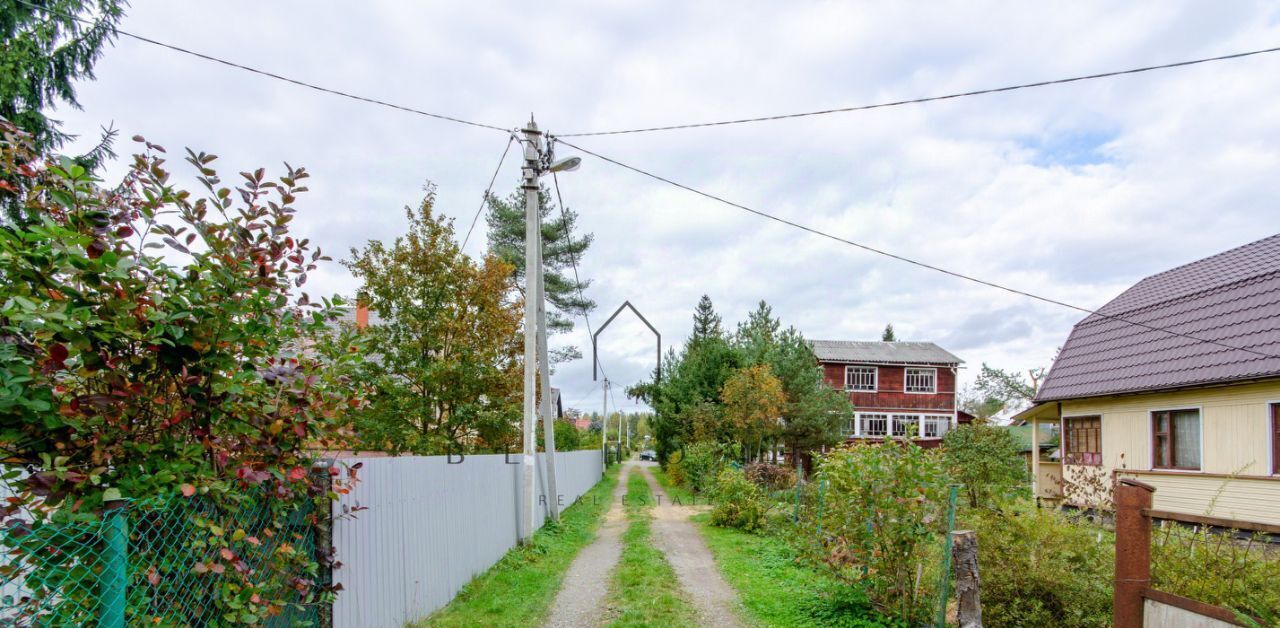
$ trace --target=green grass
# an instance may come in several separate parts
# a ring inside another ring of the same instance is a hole
[[[612,627],[667,626],[684,626],[697,624],[695,611],[683,594],[674,572],[660,551],[653,547],[651,540],[651,509],[654,503],[653,496],[642,474],[634,470],[630,477],[625,501],[629,526],[623,537],[622,555],[611,582]]]
[[[467,626],[525,626],[538,623],[545,618],[569,566],[578,552],[595,538],[595,533],[610,505],[612,491],[617,482],[618,466],[613,466],[607,471],[603,479],[577,502],[564,510],[559,524],[548,524],[535,533],[530,545],[512,549],[503,559],[463,588],[450,604],[416,625],[438,627]]]
[[[892,625],[873,611],[866,599],[857,588],[842,584],[829,575],[798,560],[797,552],[784,539],[767,534],[751,534],[734,529],[715,527],[708,522],[709,515],[703,514],[694,517],[726,580],[737,590],[745,617],[757,626],[802,627],[806,626],[861,627]]]

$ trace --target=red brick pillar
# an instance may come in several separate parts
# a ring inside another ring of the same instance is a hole
[[[1152,507],[1154,487],[1133,479],[1120,479],[1115,488],[1115,522],[1116,534],[1115,557],[1115,578],[1113,598],[1113,623],[1115,628],[1143,628],[1144,592],[1150,587],[1150,553],[1152,529],[1150,517],[1147,513]]]

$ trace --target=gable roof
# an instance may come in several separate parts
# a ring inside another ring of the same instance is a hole
[[[820,362],[834,362],[880,364],[921,364],[954,365],[962,363],[961,359],[931,342],[873,341],[842,341],[814,340],[809,343]]]
[[[1280,377],[1280,233],[1143,279],[1075,326],[1035,398],[1038,402]],[[1133,325],[1126,320],[1221,343],[1214,344]],[[1223,346],[1245,348],[1258,353]]]

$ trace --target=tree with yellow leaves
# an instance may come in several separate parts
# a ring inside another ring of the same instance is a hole
[[[366,330],[371,356],[365,375],[376,391],[367,409],[356,419],[355,430],[363,448],[434,455],[448,451],[502,450],[514,441],[519,415],[521,356],[520,332],[522,303],[510,300],[512,268],[491,255],[477,263],[460,251],[451,219],[434,213],[435,191],[431,188],[417,210],[405,208],[410,231],[389,244],[372,240],[361,250],[354,249],[344,263],[363,284],[358,295],[380,318]]]
[[[726,419],[733,425],[747,460],[756,459],[766,448],[777,441],[782,427],[781,417],[786,400],[781,381],[774,375],[769,364],[760,364],[736,370],[725,383],[721,395]]]

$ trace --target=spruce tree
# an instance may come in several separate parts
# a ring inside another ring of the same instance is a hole
[[[709,296],[704,294],[695,308],[694,317],[694,327],[690,339],[690,343],[694,343],[711,338],[722,338],[724,334],[721,316],[716,312]]]
[[[92,67],[114,36],[116,25],[123,16],[124,0],[30,0],[30,4],[13,0],[0,1],[0,116],[32,136],[36,148],[41,154],[56,149],[73,137],[61,131],[59,122],[48,117],[44,111],[60,103],[80,109],[73,82],[78,79],[93,79]],[[79,165],[93,171],[103,158],[111,156],[110,145],[116,131],[105,129],[103,139],[95,149],[76,159]],[[21,222],[21,196],[3,195],[3,211],[11,222]],[[28,180],[14,176],[3,179],[12,187],[23,191]]]
[[[894,330],[892,324],[887,324],[882,334],[882,341],[891,342],[896,341]]]

